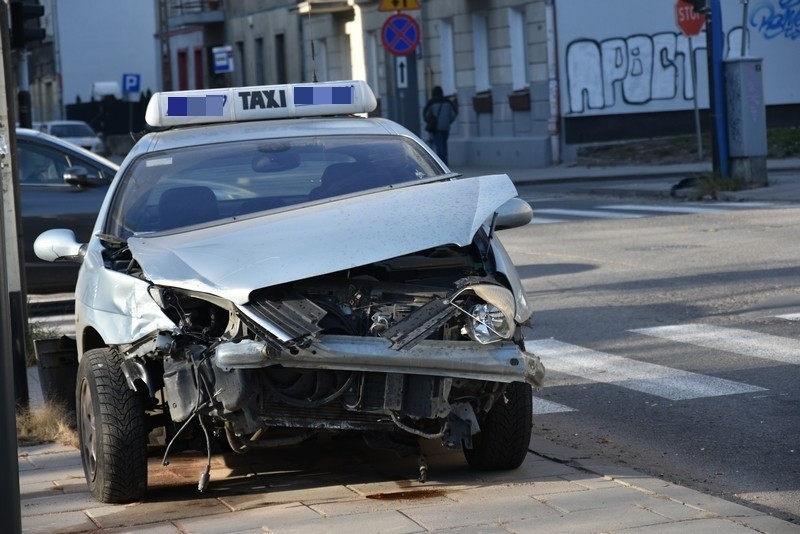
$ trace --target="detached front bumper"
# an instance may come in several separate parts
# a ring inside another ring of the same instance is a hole
[[[268,355],[266,344],[260,341],[246,340],[236,343],[223,343],[216,348],[216,365],[221,369],[255,368],[279,365],[297,368],[339,370],[428,375],[506,383],[515,382],[526,382],[535,387],[543,386],[545,370],[538,356],[521,350],[511,342],[484,345],[461,341],[424,340],[407,350],[389,349],[391,342],[383,338],[330,335],[321,335],[307,348],[282,351],[277,357]]]

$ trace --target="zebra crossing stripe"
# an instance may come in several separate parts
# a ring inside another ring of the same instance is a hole
[[[534,216],[529,224],[539,224],[560,223],[567,221],[563,219],[549,218],[541,218]]]
[[[765,391],[764,388],[644,362],[605,353],[551,339],[526,341],[526,349],[540,356],[548,370],[580,377],[588,380],[615,385],[672,400],[682,400]]]
[[[723,208],[716,208],[704,206],[693,206],[689,205],[683,206],[665,206],[643,205],[608,205],[606,206],[598,206],[598,208],[612,210],[639,211],[665,213],[677,213],[690,214],[701,213],[718,212],[727,211]]]
[[[574,408],[571,408],[562,404],[551,401],[534,396],[533,399],[533,415],[540,415],[556,413],[562,413],[576,411]]]
[[[796,321],[800,320],[800,313],[795,313],[791,314],[787,314],[774,316],[781,319],[783,319],[792,321]]]
[[[791,364],[800,364],[800,341],[787,338],[740,329],[701,324],[687,324],[630,330],[631,332],[712,349],[730,352],[746,356],[764,359]]]
[[[541,215],[571,216],[595,218],[608,219],[642,218],[646,216],[642,214],[620,213],[605,213],[601,211],[593,210],[559,209],[554,208],[540,209],[534,208],[534,212],[537,217]]]

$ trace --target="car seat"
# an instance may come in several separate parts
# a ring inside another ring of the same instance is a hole
[[[161,230],[166,230],[188,226],[217,219],[219,216],[217,200],[213,192],[209,187],[201,186],[186,186],[173,188],[165,191],[161,194],[158,207]]]

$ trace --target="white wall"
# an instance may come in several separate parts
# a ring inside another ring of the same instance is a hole
[[[556,10],[562,115],[579,116],[685,110],[693,108],[689,56],[689,41],[678,28],[675,15],[675,0],[556,0]],[[760,0],[750,3],[748,22],[750,33],[750,56],[763,58],[764,101],[767,105],[800,103],[800,28],[785,22],[797,16],[799,0]],[[738,57],[741,43],[742,5],[739,1],[722,0],[722,26],[726,36],[725,57]],[[700,107],[708,107],[706,36],[704,32],[692,39],[698,71],[698,100]]]
[[[154,36],[157,32],[155,6],[153,0],[57,0],[54,4],[56,9],[57,35],[59,39],[63,103],[67,105],[74,103],[77,95],[85,102],[90,100],[92,83],[96,81],[116,81],[121,84],[123,74],[140,74],[142,91],[150,90],[154,92],[159,90],[157,72],[158,46]]]

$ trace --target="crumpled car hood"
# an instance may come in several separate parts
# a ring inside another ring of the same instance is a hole
[[[518,194],[508,175],[488,175],[478,177],[415,185],[365,194],[169,235],[130,237],[127,244],[148,279],[156,284],[219,295],[237,304],[248,302],[250,292],[256,289],[344,270],[446,244],[468,245],[481,225],[501,205]]]

